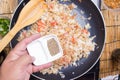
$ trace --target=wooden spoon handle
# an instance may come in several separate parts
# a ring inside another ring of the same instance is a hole
[[[44,0],[31,0],[30,3],[29,1],[27,5],[26,3],[26,5],[21,12],[19,16],[16,24],[9,32],[10,33],[6,33],[8,34],[4,37],[3,38],[0,42],[0,53],[12,39],[16,34],[17,32],[28,25],[32,24],[33,23],[39,19],[41,15],[43,15],[44,10],[47,6],[44,4]],[[41,7],[39,6],[42,5]]]
[[[18,31],[17,27],[13,27],[7,34],[7,35],[2,38],[2,40],[0,40],[0,52],[2,52],[2,51],[13,38],[19,30]],[[16,25],[14,26],[18,26],[20,25]]]
[[[26,18],[31,12],[32,11],[37,7],[35,6],[37,6],[42,2],[45,0],[32,0],[30,1],[29,1],[21,11],[19,17],[17,21],[20,21],[17,23],[21,23],[22,20],[23,22],[24,18]]]

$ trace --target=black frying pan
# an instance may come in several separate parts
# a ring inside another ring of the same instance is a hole
[[[89,23],[91,25],[91,29],[89,30],[91,34],[91,36],[92,36],[96,35],[96,39],[95,37],[94,42],[96,42],[97,46],[95,47],[95,51],[91,52],[89,56],[87,57],[89,58],[83,58],[76,62],[79,63],[79,66],[75,67],[75,66],[72,67],[70,66],[66,68],[61,70],[61,73],[62,71],[65,75],[65,78],[61,78],[60,75],[53,75],[55,74],[47,75],[49,74],[43,75],[39,72],[33,74],[33,76],[37,77],[38,78],[42,78],[48,80],[67,80],[74,79],[83,75],[86,73],[96,64],[100,57],[102,50],[104,46],[105,36],[105,28],[102,16],[101,16],[100,12],[96,6],[95,6],[91,0],[82,0],[81,4],[79,1],[80,0],[72,0],[70,1],[76,4],[78,7],[75,12],[77,11],[78,14],[83,16],[87,18],[91,16],[92,17],[91,20],[82,20],[81,18],[77,18],[81,25],[83,26],[87,23]],[[13,27],[16,21],[21,10],[28,1],[29,3],[29,0],[26,0],[22,1],[16,10],[12,19],[11,25],[11,29]],[[13,39],[11,42],[11,47],[13,47],[18,43],[17,39],[20,33],[18,33]],[[69,4],[70,2],[60,2],[63,4]],[[81,14],[80,12],[81,10],[84,11],[84,14]],[[26,29],[29,27],[25,28]]]

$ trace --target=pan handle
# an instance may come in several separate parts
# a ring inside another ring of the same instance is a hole
[[[99,10],[101,5],[101,0],[91,0],[96,6]]]

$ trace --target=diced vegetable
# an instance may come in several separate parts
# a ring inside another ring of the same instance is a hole
[[[82,29],[82,32],[88,34],[89,33],[87,29]]]
[[[51,26],[53,27],[57,25],[58,23],[56,21],[52,21],[54,22],[51,22]]]
[[[38,26],[45,27],[45,24],[40,20],[38,20],[37,23]]]
[[[72,36],[71,40],[74,45],[76,43],[76,39],[73,37]]]
[[[1,18],[0,21],[0,34],[1,36],[5,36],[9,30],[10,20],[8,19]]]
[[[40,32],[41,30],[40,26],[38,26],[37,31]]]
[[[40,20],[38,20],[37,23],[38,26],[37,31],[40,32],[42,27],[43,29],[45,27],[45,23],[44,23]]]

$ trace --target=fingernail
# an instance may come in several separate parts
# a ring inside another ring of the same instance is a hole
[[[32,61],[35,61],[35,57],[32,56]]]

